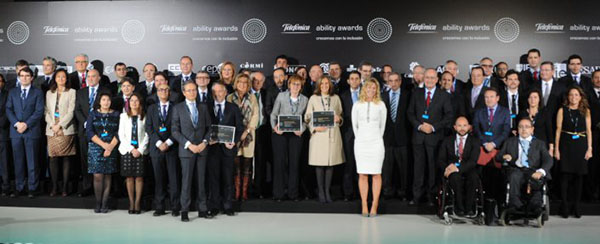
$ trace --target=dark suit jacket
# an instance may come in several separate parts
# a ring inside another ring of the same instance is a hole
[[[349,88],[340,94],[340,98],[342,103],[343,119],[344,123],[342,123],[341,128],[342,136],[345,144],[351,144],[354,140],[354,135],[351,120],[352,122],[352,114],[351,112],[353,107],[352,96]]]
[[[553,165],[553,160],[548,151],[546,143],[538,139],[534,138],[531,142],[528,152],[528,163],[530,168],[535,170],[540,169],[544,169],[547,179],[551,179],[550,170]],[[516,161],[518,160],[519,150],[519,137],[510,137],[504,144],[499,152],[496,156],[496,160],[500,162],[503,161],[503,155],[507,154],[511,155],[512,159],[508,164],[516,168]]]
[[[208,103],[207,106],[210,113],[211,119],[213,125],[222,125],[231,126],[235,127],[235,132],[234,143],[238,143],[245,129],[241,112],[240,113],[239,107],[229,102],[225,102],[225,108],[223,118],[221,122],[219,122],[216,116],[214,108],[214,100],[212,103]],[[237,146],[232,149],[227,149],[224,144],[218,143],[209,147],[209,154],[214,155],[212,152],[216,150],[222,150],[224,154],[230,157],[236,157],[238,150]]]
[[[91,108],[89,106],[89,87],[87,87],[76,91],[75,117],[78,123],[78,136],[85,136],[87,130],[84,128],[84,124],[88,119]],[[97,95],[104,91],[108,91],[108,89],[101,86],[99,86],[96,92],[96,98],[97,100]]]
[[[170,88],[171,86],[171,91],[173,91],[181,93],[183,88],[181,83],[182,81],[182,74],[179,74],[179,75],[172,77],[170,77],[169,82]],[[195,82],[196,73],[192,72],[190,76],[190,81]]]
[[[185,149],[185,143],[189,141],[191,143],[195,145],[201,144],[203,140],[210,140],[210,126],[212,122],[209,111],[205,104],[196,103],[196,107],[198,108],[198,120],[196,128],[193,124],[190,112],[185,101],[178,104],[173,107],[173,114],[171,126],[172,131],[171,132],[173,137],[175,138],[179,145],[178,150],[179,157],[192,157],[193,153],[189,149]],[[208,150],[206,149],[199,154],[205,156],[206,156]]]
[[[208,86],[206,93],[206,97],[204,103],[209,104],[213,103],[214,101],[213,95],[212,93],[212,89],[209,87]],[[198,93],[197,96],[196,101],[199,102],[200,102],[200,93]]]
[[[17,87],[17,79],[9,79],[11,80],[7,80],[7,82],[5,84],[5,90],[9,91],[13,88]]]
[[[264,110],[266,115],[265,118],[270,118],[270,114],[272,113],[273,107],[277,96],[280,92],[279,88],[275,85],[274,85],[267,89],[266,96],[264,106]],[[287,90],[285,86],[286,85],[284,85],[281,91],[282,92]],[[269,124],[270,126],[270,119],[267,119]]]
[[[524,70],[519,73],[520,87],[523,91],[527,91],[531,89],[535,84],[540,82],[539,71],[538,74],[538,78],[539,79],[535,80],[529,68]]]
[[[409,90],[404,89],[400,88],[400,93],[398,99],[397,108],[396,122],[392,122],[391,115],[392,110],[391,106],[391,102],[389,92],[385,92],[381,94],[382,99],[386,107],[388,113],[387,117],[386,126],[384,134],[384,143],[386,147],[408,146],[409,142],[409,136],[410,129],[408,120],[406,114],[410,100],[411,95]]]
[[[125,105],[125,100],[124,100],[122,92],[120,92],[115,96],[113,97],[111,103],[111,107],[112,109],[121,113],[122,113]]]
[[[143,82],[139,82],[135,87],[135,88],[134,92],[139,94],[142,96],[142,100],[145,101],[146,101],[147,97],[148,97],[151,95],[156,94],[157,91],[155,86],[154,85],[153,83],[152,88],[152,89],[150,94],[148,94],[145,81],[141,81]],[[146,106],[143,108],[147,108]]]
[[[587,96],[591,114],[592,130],[599,130],[598,125],[600,122],[600,99],[594,89],[593,88],[587,92]],[[595,140],[594,136],[593,139]]]
[[[71,88],[76,89],[74,90],[79,90],[81,87],[81,83],[79,75],[77,71],[72,71],[68,76],[69,81],[71,82]],[[86,75],[86,80],[87,78],[87,73]]]
[[[480,109],[475,112],[473,123],[473,129],[474,135],[479,138],[482,144],[484,143],[493,142],[496,146],[496,148],[500,148],[502,144],[508,137],[511,131],[510,124],[510,114],[507,108],[498,105],[494,113],[494,117],[490,127],[488,116],[489,111],[487,107]],[[493,135],[486,135],[486,132],[491,132]]]
[[[473,117],[476,110],[477,112],[477,110],[485,107],[485,104],[484,95],[487,88],[486,87],[482,87],[475,103],[475,107],[473,107],[471,102],[473,85],[470,85],[464,90],[463,95],[463,111],[465,116],[472,122],[474,117]]]
[[[349,89],[349,85],[346,80],[342,77],[340,77],[340,80],[336,83],[334,83],[334,93],[338,95],[339,95],[344,91]]]
[[[474,169],[476,165],[480,152],[480,147],[481,143],[478,138],[469,133],[464,144],[463,149],[462,160],[459,167],[459,173],[466,173]],[[459,157],[456,152],[455,147],[455,142],[457,134],[455,134],[445,138],[440,146],[440,150],[438,154],[438,165],[441,169],[443,171],[448,165],[453,164],[459,161]]]
[[[552,86],[549,98],[545,107],[550,114],[553,121],[556,121],[556,115],[560,107],[562,107],[563,97],[565,94],[567,89],[566,84],[554,80]],[[532,86],[538,89],[543,92],[542,87],[542,81],[539,81]],[[553,128],[555,131],[556,127],[554,124]],[[539,98],[543,100],[543,98]]]
[[[315,87],[317,83],[318,82],[314,82],[314,84],[311,84],[312,81],[309,78],[303,86],[301,93],[302,94],[308,98],[312,96],[316,87]]]
[[[449,127],[454,117],[451,104],[450,103],[450,94],[437,87],[430,102],[430,104],[428,111],[429,119],[424,119],[422,116],[426,108],[426,103],[425,88],[419,88],[414,91],[409,104],[407,115],[409,121],[413,128],[412,144],[420,144],[424,143],[430,146],[437,146],[438,142],[443,138],[444,129]],[[434,128],[435,132],[428,134],[418,131],[418,127],[424,122],[431,124]]]
[[[37,77],[33,82],[33,84],[36,88],[41,89],[43,94],[47,94],[46,93],[49,89],[51,84],[55,83],[56,82],[52,79],[50,79],[48,83],[46,82],[45,77],[45,76],[44,75]]]
[[[8,96],[8,91],[4,89],[1,89],[0,92],[0,141],[8,141],[9,139],[9,127],[11,127],[6,112],[6,104]]]
[[[518,124],[518,114],[519,114],[527,108],[528,104],[527,97],[526,93],[522,92],[521,90],[518,91],[517,100],[517,114],[515,114],[515,122],[511,127],[512,130],[517,130]],[[509,100],[513,98],[508,96],[508,91],[504,90],[500,90],[500,98],[498,104],[508,109],[509,113],[511,112],[509,104]]]
[[[578,86],[582,88],[586,93],[591,90],[593,90],[593,84],[591,78],[582,74],[580,76],[580,83],[577,83],[573,78],[570,72],[567,72],[567,75],[559,79],[558,81],[563,84],[567,87],[574,86]]]
[[[455,88],[454,93],[457,93],[462,95],[464,92],[464,91],[468,85],[468,83],[466,83],[459,79],[455,79],[454,84],[455,84],[454,86]]]
[[[169,147],[169,151],[177,150],[177,143],[176,139],[171,134],[172,129],[171,125],[175,103],[169,102],[166,121],[162,121],[161,116],[161,110],[160,103],[156,103],[147,108],[147,112],[146,123],[145,128],[146,132],[149,136],[149,152],[151,157],[155,157],[160,156],[161,152],[156,146],[157,141],[160,140],[164,142],[169,138],[174,144]],[[167,130],[163,132],[160,132],[160,128],[164,125]]]
[[[8,95],[6,106],[6,112],[10,125],[10,138],[30,138],[34,139],[42,136],[41,126],[40,126],[44,112],[44,105],[45,97],[41,90],[31,85],[29,89],[27,97],[24,101],[21,98],[21,89],[11,89]],[[18,122],[25,122],[28,128],[23,134],[19,134],[14,126],[14,124]]]
[[[174,104],[177,104],[183,101],[186,98],[180,93],[179,93],[171,91],[170,93],[169,100],[171,102]],[[159,99],[157,93],[154,93],[146,98],[146,107],[148,107],[153,104],[158,103]]]

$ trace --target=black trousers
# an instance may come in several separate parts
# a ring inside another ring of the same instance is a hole
[[[473,211],[475,203],[475,195],[478,182],[479,178],[475,169],[465,172],[457,172],[450,174],[448,178],[448,182],[450,186],[454,191],[455,203],[455,209],[458,211]]]
[[[424,193],[428,193],[428,197],[431,202],[432,198],[435,193],[435,169],[436,171],[435,162],[435,151],[436,147],[434,146],[423,144],[413,144],[414,166],[413,196],[414,201],[419,202]],[[426,177],[427,181],[424,181]]]
[[[287,132],[280,135],[272,132],[272,141],[274,161],[273,196],[274,198],[279,199],[283,198],[287,188],[287,196],[292,199],[298,198],[299,174],[298,176],[299,168],[299,163],[301,155],[302,143],[302,137],[297,136],[293,133]]]
[[[343,183],[343,190],[344,196],[348,198],[352,198],[352,197],[356,191],[357,183],[357,176],[358,176],[356,167],[356,163],[354,155],[354,139],[350,140],[345,139],[343,144],[345,155],[346,161],[344,165]]]
[[[271,127],[267,124],[261,126],[256,130],[254,162],[255,162],[254,177],[254,190],[257,195],[262,195],[266,193],[266,183],[270,178],[268,176],[267,163],[272,161],[271,156]]]
[[[394,185],[394,177],[393,179],[394,172],[398,172],[398,176],[400,177],[400,186],[399,190],[401,196],[406,196],[408,180],[408,169],[407,165],[408,161],[407,159],[408,155],[407,148],[406,146],[393,146],[385,148],[385,155],[383,167],[382,171],[383,185],[383,194],[386,196],[393,196],[396,188]]]
[[[10,187],[9,174],[7,149],[8,141],[0,140],[0,170],[1,184],[1,188],[3,192],[8,193]]]
[[[82,135],[78,135],[79,143],[79,154],[80,158],[79,163],[80,163],[81,185],[81,189],[79,189],[79,193],[84,193],[92,191],[92,174],[88,174],[88,142],[87,137],[84,133],[83,137]]]
[[[210,147],[207,168],[207,174],[209,185],[209,190],[210,194],[208,207],[211,209],[220,209],[222,208],[226,210],[232,209],[233,196],[234,192],[233,182],[234,162],[234,155],[226,155],[221,147],[223,145],[217,144]],[[237,148],[232,149],[237,151]]]
[[[153,169],[155,184],[154,195],[155,209],[160,210],[165,210],[165,201],[167,193],[167,187],[169,196],[171,210],[176,211],[180,210],[180,165],[178,161],[176,148],[170,148],[167,152],[151,155],[151,161]],[[148,146],[154,146],[153,144]]]
[[[595,128],[594,128],[592,137],[593,141],[592,144],[594,149],[593,152],[593,157],[588,160],[588,174],[584,178],[584,199],[593,200],[600,198],[600,180],[598,180],[600,177],[600,130]]]
[[[506,182],[504,177],[502,171],[494,166],[494,163],[490,162],[486,166],[480,167],[481,171],[483,188],[486,194],[485,198],[491,198],[495,200],[500,208],[504,207],[505,201],[506,186],[505,182]]]
[[[39,146],[40,138],[11,138],[11,143],[13,151],[15,173],[16,191],[23,191],[26,185],[29,191],[32,192],[38,188],[39,182]],[[27,177],[27,182],[25,182],[25,177]]]
[[[513,207],[517,209],[521,209],[524,205],[523,200],[526,193],[527,187],[532,175],[535,171],[531,169],[525,168],[513,168],[509,170],[508,180],[510,188],[509,193],[509,201],[508,206]],[[541,209],[543,202],[543,191],[539,190],[533,191],[533,189],[528,197],[527,209],[533,211]]]
[[[192,184],[196,184],[197,196],[196,194],[197,206],[198,211],[208,211],[207,205],[207,201],[205,185],[206,167],[206,156],[196,154],[191,157],[184,157],[180,158],[181,162],[182,173],[181,204],[181,211],[185,212],[189,212],[189,207],[191,203],[191,196]],[[196,179],[194,180],[194,175],[194,171],[196,174]]]

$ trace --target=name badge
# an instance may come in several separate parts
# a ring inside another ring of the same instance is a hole
[[[59,117],[59,113],[57,112],[55,112],[54,115],[55,117]]]
[[[132,140],[131,143],[133,145],[137,145],[138,143],[138,141],[136,140]]]
[[[581,137],[578,135],[572,135],[572,139],[575,140],[579,139]]]
[[[493,136],[493,133],[491,131],[487,131],[483,133],[487,136]]]
[[[159,132],[163,133],[167,131],[167,128],[165,127],[160,127],[159,130]]]
[[[423,114],[422,117],[424,119],[429,119],[429,115],[427,114]]]
[[[454,163],[456,167],[460,167],[461,163],[460,165],[460,162],[455,162],[457,163]]]
[[[515,114],[511,114],[511,119],[515,119],[516,117],[516,115]]]
[[[108,133],[107,132],[103,132],[101,135],[101,137],[107,137],[108,135]]]

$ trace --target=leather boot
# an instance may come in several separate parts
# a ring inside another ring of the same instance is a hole
[[[240,197],[240,193],[241,177],[238,173],[237,175],[236,173],[234,182],[235,186],[235,200],[238,201],[239,201]]]
[[[242,190],[242,201],[248,200],[248,189],[250,177],[250,175],[246,174],[245,173],[243,177]]]

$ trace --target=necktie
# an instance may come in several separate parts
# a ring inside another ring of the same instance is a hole
[[[522,148],[521,163],[524,167],[529,168],[528,157],[528,151],[530,146],[530,142],[527,140],[520,140],[520,143]]]
[[[511,127],[514,127],[515,123],[515,118],[512,118],[512,115],[514,115],[518,114],[517,108],[518,104],[517,106],[516,94],[514,94],[512,95],[511,114]]]
[[[189,103],[188,105],[191,109],[192,122],[193,122],[194,127],[196,127],[198,122],[198,110],[195,104],[196,103]]]
[[[452,87],[451,85],[450,92],[453,93],[454,93],[455,89],[456,81],[454,81]]]
[[[600,100],[600,91],[595,92],[597,93],[597,98],[599,98]]]
[[[356,90],[357,91],[352,91],[352,102],[353,104],[357,102],[358,100],[358,91]]]
[[[26,89],[22,89],[21,97],[23,101],[27,98],[27,89],[25,88]]]
[[[51,77],[46,76],[45,79],[46,84],[49,84],[50,78]]]
[[[396,122],[397,110],[397,105],[398,97],[397,92],[392,92],[391,109],[391,118],[393,122]]]
[[[533,74],[534,81],[535,79],[537,82],[538,78],[538,71],[534,71]]]
[[[579,75],[575,75],[574,78],[574,79],[579,85]]]
[[[184,80],[183,78],[184,82],[186,82],[190,79],[189,78],[188,76],[184,76]]]
[[[472,106],[470,107],[474,108],[478,97],[479,92],[477,87],[476,89],[475,86],[472,90],[471,99],[471,104]]]
[[[129,98],[125,98],[125,107],[124,108],[127,113],[129,110]]]
[[[459,136],[459,143],[458,148],[459,160],[462,161],[462,156],[464,149],[464,138],[461,136]]]
[[[217,112],[217,116],[219,123],[222,121],[223,117],[223,113],[222,109],[221,104],[217,104],[218,108]]]
[[[163,121],[166,121],[167,113],[166,106],[168,105],[164,104],[166,105],[162,105],[162,117]]]
[[[489,78],[485,78],[484,82],[484,86],[487,87],[489,87],[489,83],[490,79]]]
[[[490,124],[493,122],[494,116],[494,110],[493,108],[489,108],[489,114],[490,112],[489,116],[489,120]]]
[[[201,102],[206,102],[206,92],[202,92],[201,95]]]
[[[547,103],[549,96],[550,91],[550,87],[548,82],[544,82],[544,90],[543,95],[544,105],[547,105]]]
[[[89,88],[91,89],[91,93],[89,97],[89,107],[91,111],[92,109],[95,97],[95,90],[96,88],[94,87]]]
[[[431,93],[429,90],[427,93],[426,104],[426,106],[429,107],[431,100]]]
[[[85,73],[82,73],[81,86],[81,88],[85,88],[87,86],[86,82],[86,78]]]

